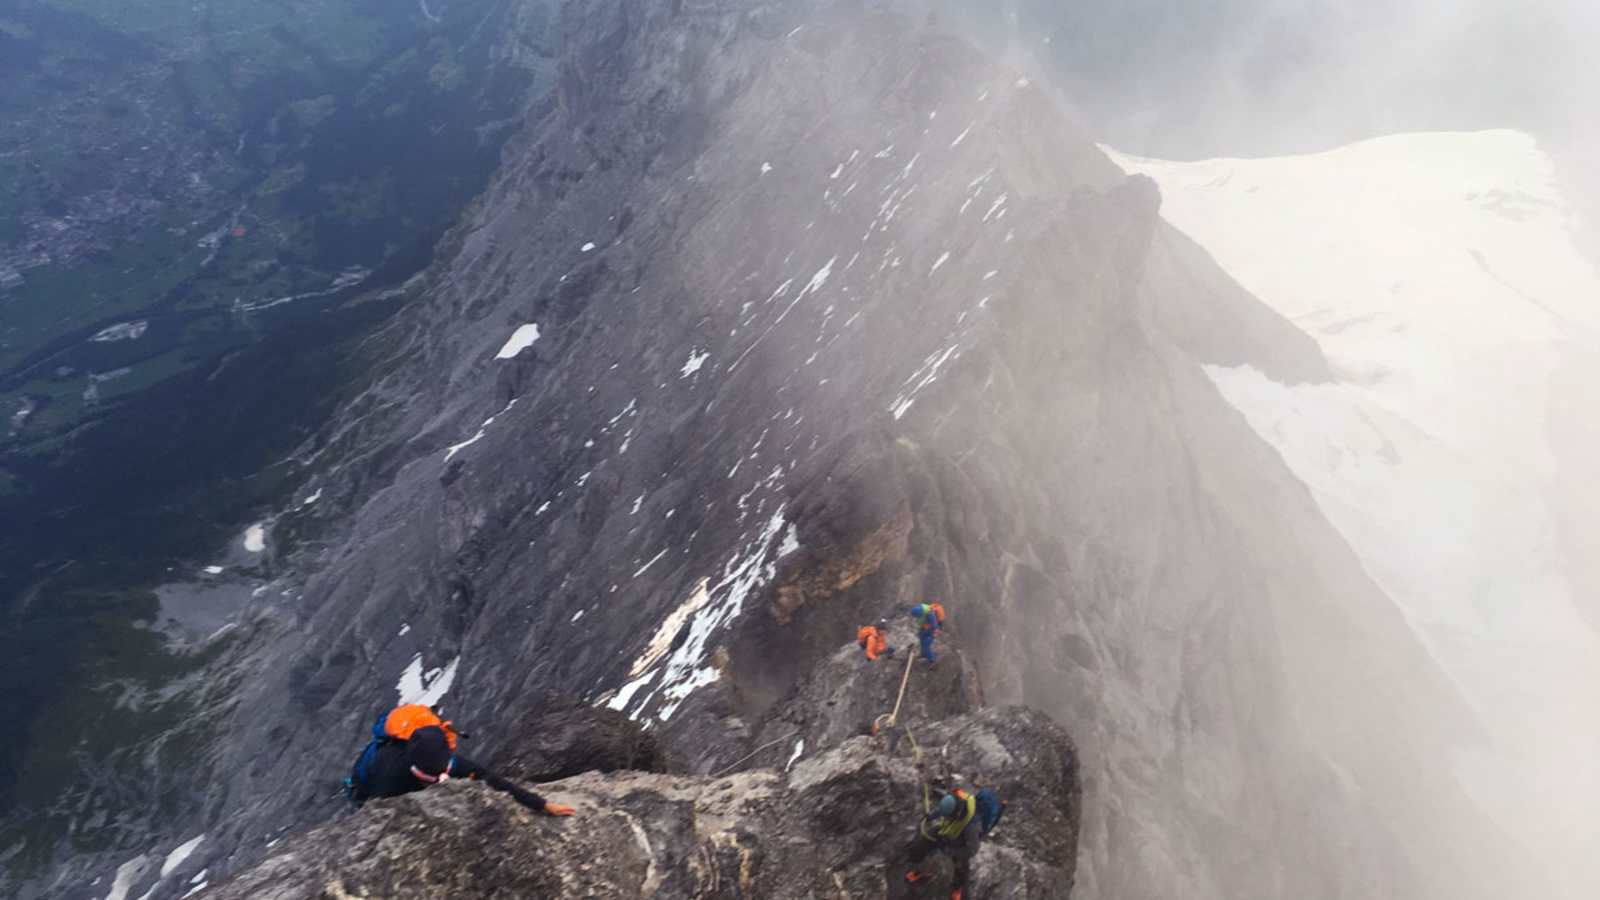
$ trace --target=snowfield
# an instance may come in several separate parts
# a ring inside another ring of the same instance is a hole
[[[1281,454],[1480,715],[1493,746],[1462,749],[1455,771],[1481,804],[1576,885],[1600,875],[1585,844],[1600,830],[1593,797],[1600,795],[1600,640],[1574,601],[1593,597],[1597,585],[1583,582],[1567,502],[1594,509],[1595,487],[1559,462],[1575,453],[1559,439],[1569,420],[1592,413],[1559,387],[1561,373],[1600,350],[1600,276],[1574,246],[1574,217],[1558,192],[1552,164],[1530,136],[1509,131],[1396,135],[1304,157],[1167,162],[1107,152],[1127,171],[1151,176],[1162,188],[1164,217],[1207,249],[1238,282],[1317,339],[1340,377],[1336,384],[1279,385],[1251,368],[1207,368],[1218,389]]]

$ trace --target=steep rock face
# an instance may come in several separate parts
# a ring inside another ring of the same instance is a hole
[[[454,783],[390,801],[373,801],[361,813],[285,841],[259,863],[208,893],[209,897],[290,900],[329,897],[586,897],[601,900],[693,898],[947,897],[949,865],[925,867],[935,878],[912,889],[903,883],[902,848],[914,838],[926,773],[956,771],[1009,797],[1007,813],[975,858],[973,892],[986,898],[1067,897],[1071,891],[1078,804],[1074,749],[1059,727],[1029,709],[1001,709],[935,723],[928,729],[955,736],[922,768],[865,736],[779,770],[761,769],[717,778],[628,773],[582,775],[540,788],[551,798],[577,806],[578,816],[564,821],[533,815],[482,785]]]
[[[530,782],[548,782],[590,771],[608,772],[620,770],[665,771],[672,767],[665,749],[655,735],[644,731],[624,716],[613,711],[566,703],[560,698],[549,698],[535,728],[519,728],[519,742],[505,748],[492,759],[492,768]]]
[[[493,758],[536,734],[552,687],[646,722],[692,772],[770,764],[768,742],[805,739],[794,770],[892,704],[894,667],[862,668],[837,649],[859,624],[936,597],[950,609],[949,637],[967,650],[913,681],[915,714],[937,717],[972,698],[1037,705],[1079,739],[1085,782],[1080,897],[1474,897],[1505,888],[1459,854],[1490,862],[1492,845],[1441,763],[1465,726],[1456,698],[1281,461],[1218,396],[1201,364],[1251,364],[1291,381],[1325,378],[1327,366],[1301,333],[1250,299],[1158,221],[1159,194],[1148,179],[1123,177],[1032,84],[952,39],[852,5],[711,2],[593,3],[569,8],[560,83],[430,277],[427,301],[392,329],[393,373],[353,405],[315,457],[315,485],[354,511],[321,527],[326,550],[301,555],[299,591],[266,593],[248,628],[235,730],[214,755],[213,847],[253,849],[283,826],[324,819],[328,801],[301,781],[306,770],[342,771],[403,672],[440,671],[427,688],[476,733],[473,752]],[[520,350],[507,342],[535,322],[541,336]]]

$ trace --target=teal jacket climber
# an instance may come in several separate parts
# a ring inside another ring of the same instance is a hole
[[[912,867],[906,874],[905,881],[915,883],[926,878],[919,869],[929,856],[940,853],[950,858],[955,868],[952,899],[959,900],[970,879],[971,862],[976,855],[981,842],[999,822],[1004,811],[1004,804],[993,790],[985,788],[972,793],[958,788],[942,796],[920,825],[917,836],[903,853]]]
[[[912,608],[912,615],[918,627],[918,635],[922,656],[931,664],[935,662],[935,655],[933,647],[934,639],[942,627],[945,617],[943,606],[936,603],[920,603]]]

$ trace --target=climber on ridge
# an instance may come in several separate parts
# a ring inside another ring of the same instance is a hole
[[[918,603],[912,610],[912,616],[918,627],[918,634],[922,656],[931,665],[936,661],[933,647],[934,639],[942,627],[945,616],[944,608],[938,603]]]
[[[914,884],[929,877],[919,870],[920,864],[935,853],[944,853],[954,865],[951,900],[961,900],[962,893],[970,878],[971,861],[978,851],[981,841],[999,823],[1005,805],[991,789],[981,789],[974,794],[958,788],[944,795],[924,819],[915,838],[905,852],[905,857],[913,868],[906,873],[905,880]]]
[[[356,762],[346,783],[347,795],[358,805],[371,798],[396,796],[422,790],[432,785],[456,778],[481,780],[491,788],[508,794],[520,804],[532,810],[554,816],[571,816],[576,811],[571,807],[549,801],[496,775],[471,760],[454,754],[458,736],[450,722],[441,720],[431,708],[418,704],[400,706],[379,718],[373,728],[373,738]]]
[[[895,651],[893,647],[889,645],[887,638],[887,620],[880,618],[876,625],[863,625],[858,632],[858,644],[863,650],[866,658],[869,662],[874,661],[881,655],[892,659]]]

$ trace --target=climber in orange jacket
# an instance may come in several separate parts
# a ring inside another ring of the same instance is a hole
[[[863,625],[858,632],[858,644],[863,650],[867,661],[875,661],[880,655],[892,658],[895,650],[889,645],[886,634],[887,624],[886,619],[880,619],[876,626],[870,625]]]
[[[532,810],[558,817],[573,816],[575,808],[550,801],[503,778],[455,752],[458,734],[450,722],[442,720],[434,710],[422,704],[410,704],[391,710],[379,718],[373,726],[373,737],[354,765],[345,783],[347,797],[358,805],[372,798],[391,797],[414,792],[451,779],[474,779],[483,781],[488,787],[508,794],[518,803]]]

